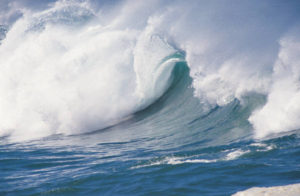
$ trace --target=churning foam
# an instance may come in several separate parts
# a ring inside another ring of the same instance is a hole
[[[184,53],[193,81],[194,95],[206,104],[223,106],[235,99],[240,99],[249,92],[255,92],[267,95],[267,103],[252,114],[249,119],[255,130],[255,136],[261,138],[269,134],[292,130],[300,128],[299,83],[299,30],[291,30],[299,20],[297,6],[290,5],[280,6],[270,6],[271,2],[251,1],[231,6],[224,2],[191,1],[187,3],[182,1],[163,2],[159,1],[121,1],[110,6],[97,8],[87,1],[60,0],[40,12],[29,8],[16,10],[24,15],[11,26],[0,46],[0,136],[9,135],[17,139],[35,138],[57,133],[73,134],[102,128],[115,123],[134,112],[150,104],[164,93],[171,83],[171,73],[175,63],[184,59],[173,58],[165,59],[178,51]],[[1,22],[6,18],[0,14]]]
[[[272,86],[268,94],[268,99],[266,105],[253,113],[249,120],[253,125],[256,131],[255,135],[259,138],[263,137],[271,133],[277,133],[285,131],[296,130],[300,128],[300,88],[299,90],[300,84],[299,80],[300,76],[300,41],[298,36],[300,31],[296,31],[281,40],[280,45],[281,47],[274,67],[273,80]]]
[[[161,95],[169,85],[172,68],[177,60],[175,59],[163,62],[164,58],[172,54],[175,50],[160,38],[153,35],[151,24],[145,29],[126,29],[108,25],[102,27],[95,18],[91,19],[94,12],[90,10],[86,3],[73,3],[65,1],[60,1],[48,10],[38,13],[27,13],[13,25],[7,34],[5,39],[0,47],[0,116],[1,120],[0,127],[0,136],[9,135],[15,139],[31,139],[57,133],[71,134],[99,129],[107,126],[120,120],[124,117],[146,106]],[[118,18],[110,22],[114,23]]]

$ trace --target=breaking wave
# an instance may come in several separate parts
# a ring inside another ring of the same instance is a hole
[[[221,126],[220,122],[226,118],[230,131],[219,136],[225,140],[233,133],[239,138],[249,137],[260,138],[300,128],[300,89],[300,54],[299,26],[294,18],[297,14],[297,5],[284,5],[273,8],[271,0],[258,5],[247,2],[230,7],[224,2],[191,1],[188,3],[180,1],[170,2],[148,1],[144,2],[122,1],[113,6],[108,3],[98,6],[92,1],[57,1],[42,9],[34,10],[27,9],[17,10],[20,16],[12,22],[3,16],[0,28],[0,136],[6,136],[14,140],[34,139],[55,134],[77,134],[95,131],[127,121],[136,123],[140,120],[152,116],[150,120],[161,119],[163,127],[173,127],[176,118],[182,124],[202,130],[207,130]],[[260,9],[264,10],[270,15],[264,16]]]

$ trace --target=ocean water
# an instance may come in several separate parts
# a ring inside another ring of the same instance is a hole
[[[230,195],[254,187],[284,186],[300,182],[300,36],[300,5],[299,1],[180,1],[145,1],[49,0],[41,2],[24,0],[2,1],[0,7],[0,195]]]

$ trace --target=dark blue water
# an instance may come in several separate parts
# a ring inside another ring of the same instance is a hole
[[[235,142],[230,144],[207,147],[207,141],[196,142],[189,145],[178,146],[170,143],[168,137],[152,138],[143,138],[132,140],[125,140],[106,142],[94,142],[105,136],[105,132],[91,136],[66,138],[62,137],[48,139],[43,141],[20,144],[1,145],[0,162],[1,173],[0,190],[1,195],[140,195],[229,195],[237,191],[256,186],[268,186],[289,184],[299,182],[300,174],[299,158],[300,151],[298,134],[294,134],[256,143],[252,141]],[[247,152],[231,159],[227,157],[228,153],[238,151]],[[217,160],[212,162],[200,162],[203,160]]]

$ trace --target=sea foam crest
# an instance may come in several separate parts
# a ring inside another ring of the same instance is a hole
[[[296,130],[300,128],[300,121],[298,120],[300,117],[300,80],[299,82],[300,74],[300,41],[297,35],[299,35],[299,31],[293,31],[279,42],[281,47],[274,68],[274,72],[272,77],[273,81],[272,86],[268,94],[268,99],[266,104],[260,109],[253,113],[249,120],[253,125],[255,129],[255,133],[256,137],[261,138],[270,134],[278,133],[286,131]]]
[[[57,133],[74,134],[99,129],[116,123],[150,104],[163,94],[172,82],[172,70],[177,61],[185,61],[190,69],[190,75],[193,80],[194,95],[206,104],[223,106],[235,99],[242,100],[244,95],[253,92],[263,94],[267,97],[267,104],[262,108],[258,109],[250,116],[249,121],[253,126],[256,137],[260,138],[274,133],[283,132],[300,128],[299,120],[299,41],[297,37],[300,31],[294,30],[289,35],[285,33],[294,26],[298,16],[295,6],[274,6],[256,1],[230,6],[225,2],[190,1],[189,4],[182,1],[169,2],[151,1],[122,1],[114,4],[108,9],[98,10],[85,1],[65,1],[61,0],[42,11],[29,11],[25,9],[22,17],[12,24],[0,46],[0,134],[22,139],[45,136]],[[184,50],[184,55],[179,58],[171,55]]]
[[[62,1],[55,4],[48,10],[38,13],[28,12],[14,24],[8,33],[4,43],[0,47],[0,102],[1,112],[0,135],[10,135],[11,139],[17,140],[32,139],[58,133],[73,134],[97,130],[118,122],[132,113],[146,106],[163,94],[170,82],[169,78],[175,61],[162,62],[164,58],[173,53],[174,49],[160,38],[152,35],[153,30],[132,28],[130,29],[112,25],[104,26],[97,21],[97,16],[93,21],[87,20],[82,27],[69,22],[78,19],[91,17],[92,11],[88,11],[87,5]],[[73,10],[84,10],[79,12]]]

